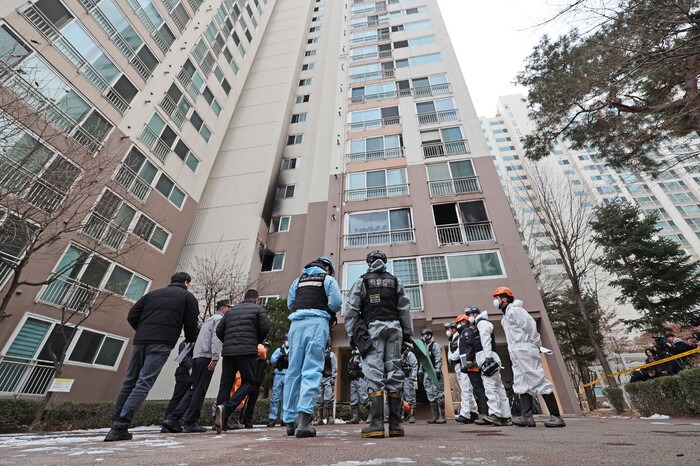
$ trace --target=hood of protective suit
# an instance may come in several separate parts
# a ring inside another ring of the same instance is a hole
[[[523,301],[518,299],[517,299],[512,302],[514,303],[509,304],[504,312],[504,313],[508,311],[511,307],[523,307]]]
[[[488,320],[488,314],[487,310],[483,310],[475,319],[475,325],[479,323],[482,320]]]
[[[380,259],[376,259],[369,265],[368,270],[370,272],[382,272],[386,271],[386,264],[382,261]]]
[[[310,267],[305,268],[301,271],[305,274],[310,275],[315,275],[319,274],[328,273],[323,269],[317,266],[312,266]]]

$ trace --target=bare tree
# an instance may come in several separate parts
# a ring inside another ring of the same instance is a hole
[[[544,163],[530,163],[531,175],[526,182],[520,181],[512,188],[525,187],[518,190],[520,201],[529,207],[539,227],[530,233],[535,249],[533,253],[529,253],[532,262],[547,265],[558,265],[564,273],[562,277],[551,280],[547,277],[539,282],[545,288],[542,293],[557,293],[568,287],[572,290],[576,305],[598,359],[606,374],[613,374],[607,359],[604,350],[597,337],[597,333],[586,311],[584,300],[586,278],[595,274],[593,258],[596,254],[596,247],[590,236],[589,216],[591,212],[592,198],[585,190],[575,190],[570,183],[570,179],[553,170],[549,170]],[[550,251],[551,255],[547,257],[537,252]],[[610,384],[617,387],[617,382],[610,377]],[[548,258],[550,263],[544,263]]]

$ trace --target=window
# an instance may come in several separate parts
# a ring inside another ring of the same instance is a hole
[[[205,87],[202,93],[204,98],[209,104],[217,117],[220,115],[222,109],[218,102],[214,97],[209,87]]]
[[[299,134],[295,135],[289,135],[287,141],[287,145],[292,145],[301,144],[303,140],[303,134]]]
[[[279,295],[267,295],[265,296],[259,296],[258,300],[258,304],[263,307],[265,307],[270,301],[279,299]]]
[[[700,216],[700,205],[696,204],[694,205],[676,206],[676,209],[684,216]],[[639,201],[639,199],[636,200]]]
[[[282,186],[278,186],[277,190],[276,199],[281,199],[292,198],[294,197],[295,189],[295,185],[284,185]]]
[[[220,83],[224,91],[227,95],[231,92],[231,87],[226,78],[223,77],[223,74],[218,66],[217,65],[214,69],[214,73],[216,78]]]
[[[301,95],[296,97],[295,103],[304,103],[309,102],[310,98],[310,95],[308,94],[304,95]]]
[[[394,169],[378,170],[348,174],[347,179],[346,201],[361,200],[382,197],[392,197],[405,195],[409,194],[407,177],[405,168],[398,168]]]
[[[309,50],[305,51],[304,56],[315,56],[317,54],[317,50],[313,49],[315,50]]]
[[[157,183],[156,184],[155,189],[162,194],[176,206],[176,207],[181,208],[186,196],[184,192],[169,178],[163,173],[162,173]]]
[[[347,220],[345,228],[347,233],[345,247],[365,247],[370,245],[414,242],[414,231],[412,221],[411,209],[407,208],[351,213],[347,215]]]
[[[239,68],[234,59],[228,48],[224,47],[223,49],[223,53],[224,57],[229,64],[231,68],[234,73],[234,75],[237,75]]]
[[[286,252],[277,253],[270,251],[266,251],[263,256],[262,263],[261,271],[264,272],[283,270],[285,256]]]
[[[285,216],[283,217],[273,217],[270,224],[269,233],[284,232],[289,231],[290,226],[291,218],[290,216]]]
[[[689,192],[682,192],[680,193],[669,193],[668,196],[674,204],[689,203],[698,201],[695,195]]]
[[[396,125],[400,124],[399,106],[389,106],[385,107],[351,112],[348,113],[349,130],[354,131],[371,129]]]
[[[440,246],[451,244],[460,244],[474,242],[494,241],[495,239],[484,201],[478,200],[458,203],[436,204],[432,206],[434,221]]]
[[[298,114],[293,114],[291,120],[291,122],[292,124],[306,121],[306,119],[307,113],[302,113]]]
[[[296,169],[298,165],[298,162],[299,158],[285,158],[284,160],[283,158],[282,170],[287,170]]]
[[[307,44],[309,44],[318,43],[319,39],[320,38],[316,37],[314,38],[310,38],[307,40]]]
[[[300,87],[303,86],[311,85],[312,83],[312,78],[305,78],[307,79],[302,79],[299,81],[299,85]]]
[[[354,139],[349,141],[349,146],[348,163],[401,157],[403,153],[402,149],[403,143],[401,134],[380,136],[369,138]]]
[[[312,70],[315,68],[315,64],[314,63],[311,63],[307,64],[303,64],[302,67],[302,71]]]
[[[542,262],[543,265],[558,265],[563,264],[563,261],[559,258],[552,258],[548,259],[543,259]]]
[[[462,135],[460,127],[449,127],[437,130],[423,131],[420,134],[423,147],[423,154],[425,158],[436,157],[446,155],[469,153],[468,146]]]
[[[476,178],[472,163],[470,160],[427,165],[428,180],[431,196],[443,196],[480,191],[480,187]]]
[[[311,27],[309,30],[310,33],[319,32],[321,31],[321,26],[314,26],[316,27]]]

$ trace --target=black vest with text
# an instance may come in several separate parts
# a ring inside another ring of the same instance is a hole
[[[387,272],[368,272],[362,276],[366,293],[363,299],[362,306],[362,317],[364,321],[368,323],[372,321],[392,321],[399,320],[399,316],[397,307],[398,297],[397,291],[398,287],[398,281],[396,277]]]
[[[458,352],[459,346],[459,333],[455,333],[450,337],[449,344],[449,349],[450,353]],[[451,365],[455,365],[459,362],[455,362],[449,361]]]
[[[325,291],[324,282],[326,276],[325,272],[320,274],[312,275],[303,274],[298,280],[294,306],[294,311],[301,309],[309,309],[328,310],[328,298]]]

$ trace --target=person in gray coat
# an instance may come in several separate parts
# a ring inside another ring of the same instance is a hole
[[[404,374],[401,365],[401,355],[402,341],[412,346],[411,339],[413,331],[409,299],[406,295],[403,285],[398,278],[386,271],[387,256],[381,251],[375,250],[367,254],[368,271],[356,281],[349,292],[346,304],[345,327],[350,339],[350,346],[359,348],[362,358],[363,372],[367,380],[371,409],[371,424],[362,430],[361,437],[384,437],[383,416],[384,407],[383,392],[387,390],[389,399],[389,437],[404,436],[404,429],[400,425],[402,414],[402,393]],[[365,344],[368,336],[370,344]]]
[[[330,339],[327,343],[324,358],[324,366],[322,372],[322,377],[320,383],[319,394],[316,399],[316,419],[313,425],[322,425],[325,417],[327,425],[334,424],[333,411],[333,406],[335,399],[334,393],[335,389],[335,381],[337,377],[337,357],[330,349]]]

